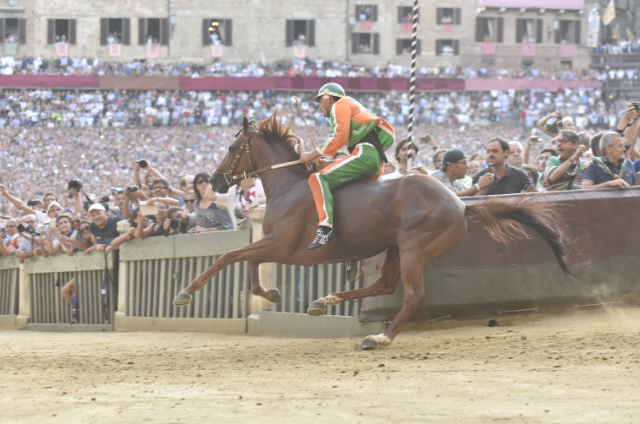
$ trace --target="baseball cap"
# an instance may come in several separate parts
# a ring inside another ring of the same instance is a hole
[[[58,207],[62,212],[63,208],[60,203],[56,202],[58,201],[54,201],[50,203],[47,208],[47,214],[51,209],[53,207]]]
[[[454,149],[446,152],[443,159],[443,170],[447,170],[446,169],[448,165],[449,164],[457,162],[466,158],[465,154],[460,150],[456,149]]]
[[[90,212],[94,210],[106,211],[105,207],[101,204],[99,203],[95,203],[91,205],[88,210]]]

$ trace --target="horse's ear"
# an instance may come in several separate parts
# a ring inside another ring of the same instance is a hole
[[[249,129],[250,123],[247,117],[245,115],[243,118],[243,133],[247,133]]]

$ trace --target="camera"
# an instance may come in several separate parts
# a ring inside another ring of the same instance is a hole
[[[128,193],[132,193],[138,191],[138,187],[136,186],[130,186],[126,188],[126,190]]]
[[[180,227],[181,221],[178,219],[171,219],[170,222],[169,227],[172,229],[176,230]]]
[[[138,160],[137,162],[141,169],[142,168],[147,168],[148,166],[148,162],[146,160],[142,159],[143,160]]]
[[[79,192],[82,188],[82,184],[78,180],[74,179],[68,182],[67,190],[74,190]]]
[[[545,128],[549,133],[554,134],[558,134],[559,132],[563,127],[562,120],[562,116],[557,116],[559,117],[553,117],[549,119],[546,123]]]
[[[29,225],[25,225],[21,223],[22,224],[18,224],[17,228],[18,232],[22,234],[25,233],[33,237],[38,237],[42,235],[42,234],[36,231],[33,227]]]

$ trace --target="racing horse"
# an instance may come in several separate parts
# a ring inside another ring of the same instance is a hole
[[[383,334],[369,335],[361,343],[361,349],[371,349],[390,344],[404,324],[415,314],[425,298],[424,279],[425,269],[432,259],[460,243],[465,237],[468,216],[476,216],[493,239],[504,244],[512,239],[528,237],[527,227],[540,235],[549,245],[562,269],[568,273],[566,244],[553,209],[548,205],[538,202],[490,200],[467,206],[452,192],[433,177],[416,174],[382,182],[362,181],[343,186],[335,192],[336,237],[327,245],[315,250],[306,249],[314,235],[318,219],[308,182],[309,169],[298,162],[301,140],[274,115],[255,126],[244,118],[243,125],[211,180],[214,190],[225,194],[230,187],[250,175],[260,175],[267,199],[263,226],[264,238],[247,246],[224,254],[209,268],[178,293],[174,301],[176,305],[188,305],[194,292],[202,288],[223,267],[239,261],[247,261],[252,293],[276,303],[281,300],[277,289],[267,290],[261,286],[258,275],[258,265],[270,262],[308,266],[318,264],[361,260],[386,251],[386,256],[378,281],[370,287],[332,294],[311,303],[308,313],[319,314],[326,312],[326,304],[335,304],[360,298],[393,293],[399,281],[403,282],[404,292],[403,305]],[[286,162],[287,167],[277,166]]]

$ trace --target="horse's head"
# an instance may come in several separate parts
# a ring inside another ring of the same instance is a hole
[[[256,170],[251,155],[251,138],[256,135],[255,130],[249,120],[245,117],[243,120],[243,128],[236,134],[236,138],[230,146],[223,160],[213,175],[211,181],[213,187],[216,192],[222,193],[226,193],[230,187],[238,183],[245,178],[252,172]]]

